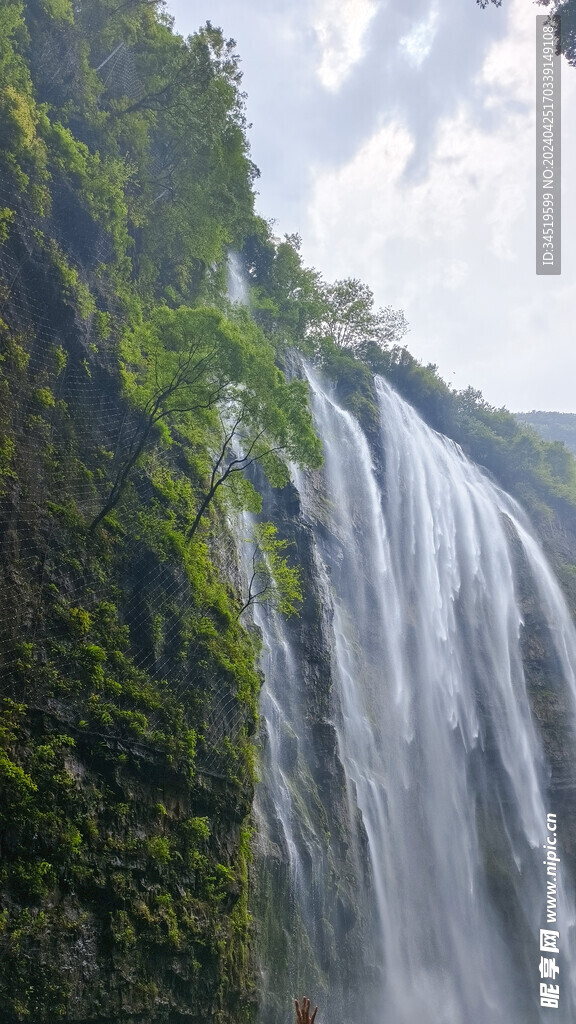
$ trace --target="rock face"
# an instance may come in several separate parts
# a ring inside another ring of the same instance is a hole
[[[50,1005],[69,1021],[197,1021],[207,1008],[218,1019],[235,1018],[249,997],[240,967],[242,955],[230,926],[243,889],[229,869],[224,878],[214,869],[213,886],[218,888],[218,906],[214,909],[201,881],[208,865],[198,863],[202,857],[232,865],[237,862],[242,818],[249,806],[249,792],[242,805],[233,787],[209,778],[192,789],[188,777],[149,746],[77,729],[62,706],[35,711],[30,708],[11,755],[28,766],[39,750],[56,749],[51,762],[52,780],[45,780],[42,795],[49,810],[42,813],[43,828],[52,827],[53,834],[30,837],[22,814],[3,833],[3,856],[8,880],[3,897],[4,921],[12,926],[3,936],[2,993],[3,1021],[50,1020]],[[229,944],[230,975],[222,979],[223,943]],[[55,739],[67,738],[64,757],[59,758]],[[62,787],[67,790],[66,815],[59,808]],[[218,828],[219,834],[208,839],[207,823]],[[39,775],[30,772],[40,790]]]
[[[547,793],[550,809],[562,824],[557,837],[562,858],[572,878],[576,882],[576,758],[574,752],[574,703],[572,694],[566,684],[565,669],[558,652],[558,635],[562,623],[547,618],[534,585],[534,579],[517,538],[511,530],[511,545],[514,557],[516,585],[523,619],[521,638],[522,653],[531,708],[536,722],[546,756],[548,771]],[[550,545],[550,521],[546,533],[551,553],[558,558],[559,544]],[[569,550],[566,545],[567,536],[564,529],[563,559]],[[572,556],[576,553],[576,540]]]
[[[333,1007],[362,1013],[364,991],[378,969],[378,955],[366,897],[370,890],[370,867],[366,847],[366,833],[358,807],[352,809],[334,721],[331,595],[319,573],[316,543],[326,499],[321,474],[308,476],[309,487],[317,502],[314,517],[302,513],[297,491],[291,484],[281,492],[264,491],[265,515],[275,522],[283,539],[289,540],[305,584],[305,598],[299,617],[286,623],[267,609],[257,609],[256,618],[264,634],[265,651],[263,669],[269,684],[262,697],[260,740],[261,784],[258,791],[251,908],[257,925],[263,982],[260,1011],[263,1021],[282,1021],[290,1015],[293,995],[311,990],[328,1018]],[[289,688],[289,712],[279,693]],[[337,984],[333,973],[336,963],[341,969]],[[308,895],[303,901],[296,898],[296,890]]]
[[[34,240],[34,224],[24,220],[1,253],[25,269],[4,297],[0,366],[2,453],[0,464],[0,661],[2,677],[0,708],[0,1018],[7,1024],[30,1020],[138,1024],[249,1020],[254,1012],[254,969],[249,946],[247,879],[253,785],[251,742],[259,683],[252,642],[230,613],[224,571],[227,528],[222,520],[213,562],[204,545],[195,556],[196,579],[178,541],[178,523],[146,464],[135,476],[111,527],[92,533],[87,528],[109,486],[109,467],[137,424],[121,395],[116,354],[98,333],[96,315],[82,316],[66,298],[54,267],[42,262]],[[176,446],[161,468],[166,482],[180,459]]]

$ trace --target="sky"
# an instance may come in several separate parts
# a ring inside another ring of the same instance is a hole
[[[257,211],[273,221],[275,234],[300,233],[305,264],[316,267],[328,281],[357,276],[372,288],[377,305],[403,309],[411,328],[404,341],[414,357],[437,365],[443,378],[455,388],[477,387],[491,404],[519,411],[546,409],[576,413],[576,198],[568,183],[576,181],[576,141],[572,129],[576,107],[576,69],[562,63],[562,275],[554,277],[535,274],[535,18],[542,10],[526,0],[503,0],[502,7],[481,9],[470,0],[244,0],[167,0],[177,31],[187,36],[208,20],[236,41],[242,65],[252,159],[259,168]]]

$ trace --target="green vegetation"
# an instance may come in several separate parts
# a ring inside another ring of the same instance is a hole
[[[515,419],[524,426],[533,428],[541,437],[550,442],[561,442],[574,454],[576,454],[576,414],[539,411],[535,410],[527,413],[514,413]]]
[[[251,568],[249,573],[247,595],[239,615],[252,605],[269,601],[283,614],[288,616],[295,614],[302,601],[302,587],[298,566],[290,566],[283,553],[291,542],[277,538],[277,529],[273,523],[266,522],[257,524],[254,532]]]
[[[92,524],[93,529],[116,505],[131,473],[146,448],[153,430],[160,427],[164,445],[170,445],[177,433],[182,449],[187,451],[192,468],[195,449],[208,454],[207,487],[198,500],[198,507],[186,532],[192,538],[220,487],[258,461],[274,484],[281,487],[289,479],[283,456],[310,465],[320,465],[320,445],[312,430],[305,389],[301,381],[286,382],[274,363],[274,350],[247,315],[238,323],[227,322],[216,310],[158,307],[150,321],[125,334],[121,346],[125,391],[142,414],[141,428],[136,430],[127,455],[119,467],[108,498]]]

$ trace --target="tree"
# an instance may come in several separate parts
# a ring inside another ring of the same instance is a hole
[[[277,528],[270,522],[257,524],[254,530],[252,560],[252,571],[249,579],[246,599],[238,614],[239,617],[249,606],[261,603],[270,603],[284,615],[289,616],[296,613],[298,604],[302,601],[300,574],[298,567],[289,565],[283,554],[290,541],[277,539]]]
[[[374,310],[374,295],[369,287],[356,278],[345,278],[323,288],[323,308],[319,323],[315,330],[316,335],[329,338],[340,347],[352,350],[361,357],[365,348],[374,343],[383,348],[391,344],[396,344],[408,330],[408,325],[403,312],[389,307]]]
[[[556,32],[557,51],[563,54],[570,66],[576,66],[576,0],[535,0],[538,5],[547,8],[551,17],[558,16],[559,20],[555,22]]]
[[[156,275],[155,287],[160,294],[168,288],[176,292],[178,302],[187,302],[198,293],[198,283],[208,266],[221,260],[226,247],[236,244],[248,229],[252,219],[254,199],[252,185],[259,172],[250,159],[245,132],[244,98],[240,90],[241,75],[233,41],[224,39],[221,32],[209,25],[175,49],[172,41],[169,54],[173,70],[165,60],[156,74],[149,75],[155,103],[150,95],[124,112],[124,119],[152,116],[154,123],[150,170],[148,214],[141,233],[143,257],[136,267],[146,282],[151,271]]]
[[[199,495],[197,511],[186,532],[191,539],[220,487],[258,461],[273,485],[284,485],[289,477],[286,458],[304,465],[317,466],[321,463],[320,441],[314,433],[307,401],[307,387],[302,380],[287,381],[274,363],[273,350],[244,310],[238,312],[238,324],[227,320],[216,309],[158,307],[147,322],[127,332],[121,346],[124,386],[129,403],[135,408],[139,417],[127,450],[115,474],[108,497],[90,527],[91,532],[117,504],[137,464],[154,439],[170,445],[174,436],[190,453],[198,474],[207,483]]]
[[[301,240],[297,234],[285,235],[282,241],[273,238],[269,233],[268,225],[260,221],[255,234],[249,237],[244,252],[248,273],[255,284],[253,310],[255,318],[274,339],[277,345],[295,345],[301,349],[312,351],[311,339],[321,317],[324,306],[322,278],[318,271],[304,266],[300,252]]]

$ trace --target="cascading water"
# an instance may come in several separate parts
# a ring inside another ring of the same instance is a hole
[[[248,305],[249,299],[249,283],[239,254],[234,251],[230,251],[228,255],[227,266],[227,294],[229,301],[235,304]]]
[[[257,914],[260,924],[264,1024],[291,1019],[290,998],[305,992],[320,1004],[324,1024],[530,1024],[550,1019],[562,1024],[576,1020],[575,903],[561,863],[557,871],[558,923],[546,924],[546,851],[549,773],[531,709],[523,657],[522,587],[534,597],[574,717],[576,635],[559,590],[519,507],[464,457],[457,445],[431,430],[382,380],[375,381],[381,419],[380,439],[371,448],[356,419],[310,374],[314,418],[326,451],[322,476],[293,476],[299,495],[300,553],[317,588],[295,627],[264,608],[256,610],[264,640],[262,713],[265,734],[257,802],[259,825]],[[539,950],[542,928],[559,931],[560,955]],[[559,985],[558,1009],[541,1008],[540,984]],[[541,956],[561,967],[552,977],[541,977]]]

